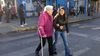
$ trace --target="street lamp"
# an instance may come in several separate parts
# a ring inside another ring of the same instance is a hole
[[[75,4],[75,8],[74,6],[75,10],[75,13],[77,17],[78,15],[78,4],[79,0],[74,0]]]
[[[76,16],[78,16],[78,4],[79,0],[76,0],[77,6],[76,12]]]
[[[86,12],[87,6],[87,0],[84,0],[84,14],[86,17],[86,14],[87,10]]]
[[[77,16],[78,14],[78,0],[77,1]]]

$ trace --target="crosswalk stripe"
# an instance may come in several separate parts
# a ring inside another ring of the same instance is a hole
[[[29,54],[34,53],[33,50],[35,49],[32,49],[36,46],[32,47],[31,47],[19,50],[20,51],[15,51],[7,54],[1,55],[0,56],[23,56]],[[79,53],[77,52],[84,53],[86,50],[87,52],[89,48],[85,48],[85,49],[80,50],[74,53],[74,55],[81,55],[76,53]],[[62,42],[62,39],[58,41],[57,46],[60,46],[62,44],[61,40]],[[25,35],[24,38],[29,37],[31,35],[32,36],[37,34],[31,34],[29,35]],[[40,39],[37,39],[33,41],[38,41]],[[75,34],[76,32],[73,34],[77,35],[79,34]],[[43,49],[45,49],[49,48],[47,47],[45,48]],[[84,35],[83,33],[82,37]],[[64,50],[63,53],[61,53],[64,54]],[[86,34],[85,37],[87,36]],[[21,38],[23,38],[22,36]],[[72,33],[73,33],[73,32],[72,31]],[[10,40],[9,39],[9,41],[10,41]],[[60,55],[61,55],[61,54],[60,54]]]
[[[83,26],[79,26],[79,28],[92,28],[94,26],[90,26],[87,25]]]
[[[38,33],[33,33],[35,34],[31,34],[20,36],[16,36],[12,38],[9,37],[7,38],[0,39],[0,42],[8,42],[9,41],[21,39],[33,36],[37,34]],[[88,35],[86,34],[79,33],[75,32],[71,32],[71,34],[83,37],[88,37]]]
[[[0,42],[8,42],[9,41],[21,39],[29,37],[36,35],[36,33],[32,34],[31,34],[20,36],[16,36],[12,38],[9,37],[7,38],[0,39]]]
[[[89,35],[81,33],[75,32],[71,32],[72,35],[75,35],[83,37],[88,37]]]
[[[0,56],[25,56],[25,55],[34,53],[34,51],[36,47],[36,46],[32,47],[31,47],[19,50],[20,51],[15,51],[7,54],[1,55]],[[74,53],[75,56],[78,56],[88,51],[90,48],[86,48],[79,50],[75,52]],[[59,41],[57,44],[57,46],[61,46],[62,42]],[[64,55],[64,51],[63,51],[59,54],[57,55],[61,56]],[[46,44],[46,47],[43,49],[47,49],[48,48]],[[38,40],[39,39],[35,40],[38,41]],[[33,50],[33,48],[34,48],[34,49]]]
[[[87,48],[81,49],[73,53],[74,56],[79,56],[85,53],[91,49],[92,48],[85,47]]]
[[[72,24],[74,25],[70,25],[73,27],[80,26],[80,24]]]
[[[95,30],[99,30],[100,28],[100,27],[95,27],[91,29]]]
[[[100,37],[98,35],[97,37],[95,36],[92,38],[90,38],[96,41],[100,41]]]
[[[70,33],[73,35],[74,35],[87,38],[88,36],[89,38],[89,35],[81,33],[73,32]],[[99,36],[93,36],[90,38],[89,39],[96,41],[100,41],[100,40]]]
[[[90,48],[86,47],[77,51],[75,51],[73,52],[73,56],[80,56],[90,50]],[[65,55],[65,51],[63,51],[57,54],[59,55],[56,56],[64,56]]]
[[[34,53],[34,51],[36,48],[36,46],[32,47],[31,47],[23,49],[9,53],[8,54],[0,55],[1,56],[23,56],[29,54]],[[62,42],[58,42],[57,45],[58,46],[62,44]],[[47,45],[44,47],[44,50],[48,48]],[[34,42],[39,40],[40,39],[36,39],[35,41],[34,39]],[[33,48],[34,48],[34,49],[33,50]],[[40,53],[41,53],[41,52],[40,51]]]
[[[16,51],[13,51],[13,52],[1,55],[0,56],[25,56],[25,55],[34,53],[35,50],[37,46],[35,45],[32,47],[30,47]],[[44,50],[48,48],[47,45],[46,45],[44,49]],[[37,39],[33,41],[38,41],[38,39]],[[59,45],[59,44],[58,43],[58,45]],[[40,53],[41,53],[41,52],[40,51]]]
[[[14,52],[2,55],[0,55],[1,56],[22,56],[26,55],[30,53],[33,53],[33,49],[34,51],[33,47],[31,47],[17,51],[14,51]]]

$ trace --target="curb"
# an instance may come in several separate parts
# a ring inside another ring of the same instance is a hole
[[[17,30],[17,32],[22,31],[34,30],[38,29],[37,28],[37,26],[33,26],[31,27],[20,28],[17,28],[16,32]]]
[[[82,19],[71,22],[69,22],[70,24],[79,22],[91,20],[100,18],[100,17],[95,17],[87,19]]]
[[[33,27],[29,27],[17,28],[16,30],[7,32],[5,33],[0,33],[0,35],[4,35],[10,33],[16,33],[24,31],[31,31],[32,30],[33,31],[37,29],[37,26],[31,26]]]

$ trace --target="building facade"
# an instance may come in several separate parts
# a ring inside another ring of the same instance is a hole
[[[3,6],[5,6],[5,0],[0,0],[0,4]]]
[[[96,11],[99,12],[100,12],[100,0],[96,1]]]

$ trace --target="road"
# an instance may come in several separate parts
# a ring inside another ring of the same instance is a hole
[[[100,24],[99,26],[100,19],[96,19],[92,20],[83,22],[79,22],[75,23],[69,25],[70,33],[69,37],[68,35],[68,40],[69,46],[71,51],[74,56],[100,56]],[[27,32],[12,33],[1,35],[0,36],[0,56],[34,56],[34,52],[39,42],[39,39],[37,33],[32,31],[29,31]],[[61,40],[60,36],[57,44],[57,51],[59,53],[55,56],[64,56],[64,49],[62,39]],[[48,54],[47,43],[46,46],[44,48],[44,56],[48,56]]]

